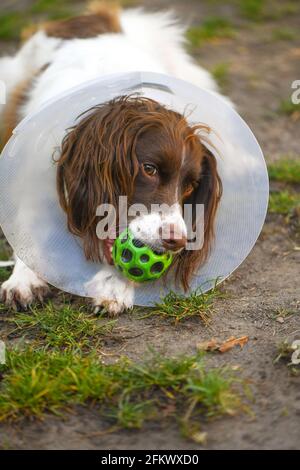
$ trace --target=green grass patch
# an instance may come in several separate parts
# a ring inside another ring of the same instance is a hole
[[[58,413],[72,405],[98,404],[100,414],[122,428],[140,428],[146,420],[160,418],[166,410],[172,410],[171,414],[179,421],[186,419],[197,420],[202,416],[208,417],[226,414],[231,415],[244,408],[240,387],[241,381],[231,367],[207,368],[202,355],[184,356],[166,359],[156,354],[140,365],[124,358],[111,365],[103,365],[95,354],[85,356],[67,351],[63,352],[27,349],[23,351],[8,351],[7,364],[1,366],[2,378],[0,385],[0,420],[11,419],[34,416],[41,417],[47,412]]]
[[[300,194],[298,194],[286,189],[286,190],[275,192],[271,192],[269,202],[269,211],[270,213],[286,215],[291,216],[296,212],[300,211]]]
[[[264,19],[266,12],[266,1],[264,0],[240,0],[236,3],[238,3],[242,16],[243,16],[248,19],[254,21],[260,21]]]
[[[225,63],[220,63],[215,66],[211,71],[212,74],[214,78],[218,84],[220,88],[220,89],[225,90],[229,83],[229,69],[230,65],[229,64],[224,62]]]
[[[5,40],[19,40],[22,29],[32,24],[36,20],[40,20],[41,16],[46,18],[48,20],[60,19],[69,17],[73,15],[72,2],[69,0],[39,0],[34,3],[32,7],[23,11],[14,11],[6,13],[0,15],[0,39]]]
[[[1,267],[0,268],[0,284],[7,280],[9,277],[11,273],[11,270],[9,268]]]
[[[140,6],[140,0],[118,0],[118,2],[116,2],[124,8],[126,8]]]
[[[300,161],[286,157],[268,165],[268,171],[270,179],[271,180],[288,183],[293,184],[300,184]]]
[[[260,22],[268,20],[278,20],[284,17],[289,15],[294,14],[298,11],[298,7],[297,0],[285,1],[283,2],[279,0],[232,0],[237,5],[242,16],[247,19],[254,22]]]
[[[47,15],[48,19],[57,19],[66,18],[72,16],[72,2],[69,0],[37,0],[33,5],[29,11],[33,14],[39,14],[39,15],[43,14]]]
[[[20,312],[15,316],[6,320],[14,325],[14,329],[11,333],[21,332],[33,337],[36,344],[42,345],[47,348],[53,348],[73,350],[83,350],[89,347],[97,348],[101,343],[103,336],[111,334],[116,322],[115,320],[105,321],[98,316],[89,313],[82,307],[76,308],[67,304],[58,308],[51,302],[50,302],[42,308],[33,308],[28,312]]]
[[[10,13],[0,14],[0,39],[5,40],[14,40],[19,39],[20,33],[23,28],[28,24],[27,19],[25,15],[18,12],[8,12]]]
[[[279,12],[281,15],[282,16],[288,15],[292,15],[298,12],[299,10],[299,1],[297,0],[292,0],[290,1],[280,2]]]
[[[296,312],[294,309],[281,307],[281,308],[276,309],[273,313],[271,317],[272,319],[277,320],[280,318],[285,319],[296,313]]]
[[[281,101],[278,108],[278,112],[281,114],[290,116],[296,114],[300,113],[300,104],[296,104],[291,101],[291,99],[287,99]]]
[[[295,30],[295,29],[287,27],[280,27],[282,28],[277,28],[273,29],[272,33],[272,37],[274,40],[289,41],[295,40],[297,38],[297,34]]]
[[[200,290],[196,290],[186,297],[184,295],[176,293],[172,291],[167,294],[162,300],[161,302],[157,303],[145,314],[143,314],[141,318],[145,318],[153,316],[159,316],[173,320],[177,323],[184,320],[194,317],[199,318],[206,326],[210,321],[210,316],[213,310],[213,300],[222,295],[216,287],[204,293]]]
[[[11,249],[7,243],[5,239],[1,238],[3,239],[0,238],[0,261],[6,261],[10,259],[11,255]]]
[[[232,24],[229,20],[222,17],[210,17],[205,20],[201,25],[189,28],[186,34],[187,38],[190,43],[192,47],[198,47],[207,41],[212,40],[216,38],[232,38],[235,34],[235,30]]]
[[[268,0],[268,15],[271,19],[278,20],[279,20],[287,16],[295,14],[299,11],[299,1],[297,0],[293,0],[289,1],[285,0],[284,2],[280,0]]]

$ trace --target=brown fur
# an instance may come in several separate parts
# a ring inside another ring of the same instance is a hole
[[[184,251],[179,254],[176,261],[177,267],[176,276],[180,279],[185,290],[188,289],[190,280],[192,275],[199,267],[205,263],[209,255],[214,237],[214,223],[217,210],[222,194],[222,183],[217,171],[217,167],[216,160],[213,154],[206,149],[205,156],[204,156],[198,188],[185,200],[185,203],[198,204],[204,204],[204,236],[203,245],[200,250],[196,250]],[[195,215],[193,221],[193,230],[195,230]]]
[[[119,10],[114,8],[99,4],[97,8],[93,8],[92,13],[87,14],[75,17],[69,19],[51,22],[44,24],[43,28],[48,37],[55,37],[63,39],[76,39],[74,38],[82,39],[95,37],[101,34],[110,33],[121,33],[121,28],[119,18]]]
[[[167,109],[153,100],[127,96],[116,99],[92,109],[83,115],[79,123],[69,130],[63,141],[57,171],[57,186],[60,202],[67,215],[69,231],[82,238],[86,257],[94,261],[100,261],[99,241],[96,232],[96,208],[103,203],[111,203],[117,208],[119,195],[127,195],[130,204],[138,202],[148,206],[153,203],[174,204],[175,200],[176,188],[180,188],[181,202],[205,203],[205,240],[202,249],[198,251],[183,251],[178,257],[175,272],[186,290],[192,274],[207,258],[213,238],[215,213],[221,196],[221,182],[217,172],[215,158],[201,142],[197,134],[198,130],[208,130],[203,126],[189,127],[183,116]],[[143,170],[143,163],[151,160],[160,169],[158,177],[148,177]],[[186,163],[181,169],[182,157],[184,149],[186,153]],[[198,186],[192,191],[190,190],[191,184]]]
[[[121,28],[119,15],[120,9],[114,5],[109,5],[103,2],[97,2],[97,1],[90,4],[86,12],[81,15],[61,20],[45,22],[43,23],[32,25],[23,29],[21,35],[22,41],[26,41],[39,30],[43,30],[48,36],[67,40],[74,39],[81,39],[92,38],[104,33],[121,33]]]
[[[3,147],[10,138],[14,129],[17,125],[21,119],[21,108],[25,105],[27,98],[29,92],[32,87],[33,83],[37,76],[43,72],[47,68],[49,64],[45,64],[39,71],[33,74],[25,80],[19,82],[13,90],[10,95],[2,116],[2,120],[0,134],[1,146]]]
[[[20,112],[20,108],[25,104],[27,95],[32,83],[32,76],[30,79],[26,79],[19,83],[17,85],[10,95],[9,100],[5,107],[2,118],[3,122],[1,128],[1,145],[4,146],[11,136],[14,129],[17,125],[21,119]]]

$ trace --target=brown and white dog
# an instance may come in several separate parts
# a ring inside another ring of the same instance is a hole
[[[129,225],[135,237],[159,251],[171,251],[177,254],[173,269],[184,288],[188,287],[191,275],[206,260],[213,240],[215,216],[222,189],[215,158],[205,145],[205,139],[200,136],[210,131],[205,125],[190,127],[183,116],[150,99],[131,96],[122,96],[88,111],[66,135],[62,143],[57,164],[57,189],[61,205],[66,213],[69,230],[82,238],[87,259],[104,263],[104,268],[91,280],[95,306],[104,307],[113,315],[133,305],[133,284],[118,274],[111,264],[111,240],[100,242],[96,233],[96,209],[102,203],[110,203],[117,207],[119,196],[127,196],[130,204],[165,204],[173,208],[164,214],[154,212],[131,219]],[[171,13],[146,13],[139,9],[120,12],[95,4],[90,11],[76,18],[45,24],[30,37],[15,56],[0,58],[0,78],[6,84],[8,96],[7,104],[0,116],[2,125],[2,141],[8,140],[15,125],[28,114],[37,111],[45,101],[75,86],[108,73],[142,70],[169,74],[215,92],[216,86],[209,73],[194,64],[183,48],[183,29],[176,24]],[[2,300],[10,305],[26,307],[36,299],[42,300],[47,292],[47,284],[17,258],[12,276],[1,286]],[[204,204],[204,242],[201,250],[186,251],[187,229],[182,216],[182,205],[187,202]],[[166,240],[161,234],[166,226],[169,230],[169,236]]]

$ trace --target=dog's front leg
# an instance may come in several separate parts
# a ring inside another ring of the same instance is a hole
[[[133,283],[129,281],[118,273],[114,267],[105,264],[103,267],[85,286],[89,294],[93,299],[96,309],[104,308],[110,315],[115,316],[127,309],[133,308],[134,294],[134,287]]]
[[[36,301],[42,301],[49,294],[49,289],[45,281],[40,278],[17,257],[13,272],[7,281],[2,284],[0,292],[0,300],[8,306],[15,308],[22,307],[24,310]]]

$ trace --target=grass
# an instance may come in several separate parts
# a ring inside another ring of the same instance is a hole
[[[0,268],[0,283],[2,283],[8,279],[11,273],[11,270],[9,268],[1,267]]]
[[[0,261],[6,261],[10,259],[11,254],[11,250],[6,242],[3,238],[0,238]],[[11,269],[10,268],[0,267],[0,284],[3,282],[7,280],[11,273]]]
[[[0,39],[5,40],[19,40],[22,30],[36,22],[39,22],[43,20],[55,20],[64,19],[80,12],[80,10],[76,8],[71,0],[38,0],[30,7],[29,7],[23,11],[13,11],[0,15]],[[138,0],[120,0],[124,7],[137,5]]]
[[[57,308],[50,302],[41,309],[37,308],[33,308],[28,312],[20,312],[15,316],[11,318],[9,317],[7,321],[13,324],[15,328],[11,333],[20,331],[30,336],[34,337],[35,344],[42,345],[46,348],[66,349],[74,351],[77,350],[81,351],[89,347],[97,348],[102,341],[103,335],[107,335],[111,334],[116,322],[114,321],[104,321],[100,318],[94,315],[89,314],[82,308],[75,308],[67,304]]]
[[[288,15],[295,14],[298,10],[297,0],[295,1],[287,1],[283,2],[279,0],[233,0],[237,5],[242,16],[247,19],[254,22],[261,22],[267,20],[278,20]]]
[[[285,185],[282,189],[275,191],[271,191],[269,203],[269,213],[281,214],[291,216],[298,213],[300,214],[300,195],[295,186],[300,184],[300,164],[298,160],[292,159],[287,156],[273,163],[268,165],[268,171],[271,182],[272,180]]]
[[[140,318],[144,318],[157,315],[166,318],[174,320],[176,323],[194,317],[198,317],[206,326],[210,321],[210,314],[212,313],[213,301],[216,297],[220,297],[221,293],[215,288],[203,294],[199,289],[193,292],[187,297],[172,291],[168,293],[160,303],[156,303],[152,309]]]
[[[300,210],[300,194],[295,193],[287,189],[276,192],[271,192],[269,202],[269,213],[280,214],[290,216],[294,214],[295,212]]]
[[[276,319],[279,317],[280,317],[284,319],[294,314],[295,312],[295,310],[287,308],[285,308],[281,307],[274,311],[274,313],[273,318]]]
[[[95,354],[89,354],[85,356],[67,351],[56,351],[34,350],[29,348],[21,352],[16,350],[8,351],[6,365],[1,366],[2,378],[0,386],[0,420],[10,419],[19,419],[26,416],[42,417],[46,412],[58,413],[68,406],[96,404],[100,414],[122,428],[140,428],[147,419],[159,419],[167,410],[179,421],[198,419],[202,416],[209,417],[225,414],[233,415],[244,407],[239,389],[241,381],[233,370],[228,367],[207,369],[202,355],[183,356],[175,358],[164,358],[156,354],[142,364],[134,363],[124,357],[112,365],[103,365]]]
[[[268,165],[268,171],[270,180],[288,183],[291,184],[300,184],[300,164],[299,160],[291,159],[288,157],[284,157],[276,162]]]
[[[23,28],[27,25],[27,21],[26,17],[22,14],[18,12],[8,12],[10,13],[0,14],[0,39],[5,40],[15,40],[19,39],[20,33]]]
[[[216,38],[231,38],[235,35],[235,31],[233,26],[231,22],[223,17],[210,17],[203,21],[203,22],[200,26],[196,26],[189,28],[186,34],[187,38],[190,43],[192,47],[198,47],[207,41],[212,40]]]
[[[278,108],[278,112],[281,114],[290,116],[300,113],[300,104],[296,104],[291,101],[291,99],[286,99],[281,101]]]
[[[283,340],[285,341],[280,342],[277,347],[277,354],[273,362],[274,362],[274,364],[278,363],[280,360],[290,358],[291,355],[293,351],[292,351],[290,342],[287,341],[287,340]]]
[[[65,6],[71,3],[70,0],[36,0],[30,9],[31,13],[44,13],[53,12],[54,10],[58,10],[62,8],[63,8],[67,7]]]
[[[298,347],[295,348],[294,344],[295,342],[291,342],[290,340],[286,339],[285,340],[278,344],[277,347],[276,357],[274,358],[273,363],[276,364],[280,362],[285,362],[285,363],[289,370],[292,375],[299,376],[300,374],[300,364],[297,364],[293,359],[293,355]],[[295,359],[298,359],[300,356],[298,355],[297,354]]]
[[[298,0],[228,0],[225,2],[221,0],[206,0],[213,5],[218,5],[227,4],[227,7],[230,6],[234,7],[238,15],[250,22],[262,22],[268,20],[278,20],[284,17],[297,13],[299,10],[299,4]]]
[[[228,63],[224,62],[216,65],[211,71],[212,74],[214,78],[218,84],[221,90],[225,90],[228,85],[229,81],[229,69],[230,65]]]
[[[223,367],[207,369],[203,355],[183,356],[175,358],[166,358],[156,355],[150,360],[141,364],[134,363],[125,358],[111,365],[104,365],[91,350],[98,347],[105,336],[110,336],[114,327],[114,322],[105,322],[100,318],[68,305],[58,308],[50,303],[40,310],[33,308],[29,313],[21,312],[14,318],[10,319],[15,333],[23,333],[30,338],[31,346],[21,350],[9,350],[7,366],[1,366],[0,397],[0,419],[19,419],[25,416],[42,417],[46,412],[59,413],[73,405],[97,405],[101,416],[124,428],[140,428],[146,420],[172,415],[191,435],[191,421],[224,414],[234,414],[244,406],[238,389],[241,382],[230,368]],[[192,317],[199,317],[206,325],[209,321],[214,298],[220,294],[214,290],[204,294],[195,293],[186,298],[172,292],[160,303],[155,306],[147,316],[156,315],[179,322]],[[186,35],[195,48],[215,38],[232,38],[236,32],[230,21],[219,17],[210,17],[202,25],[190,29]],[[49,18],[69,16],[69,1],[49,0],[38,0],[30,10],[31,19],[42,16]],[[26,25],[26,15],[14,13],[0,16],[0,39],[17,39],[20,30]],[[228,64],[223,63],[216,66],[212,73],[222,89],[228,83]],[[0,280],[8,277],[9,270],[0,268]],[[251,2],[243,2],[247,8],[251,10]]]
[[[265,1],[263,0],[239,0],[238,2],[241,14],[246,18],[253,21],[260,21],[263,19],[265,10]]]
[[[39,309],[33,307],[30,312],[19,312],[13,317],[5,317],[5,321],[13,325],[7,338],[15,338],[21,332],[26,341],[17,341],[13,350],[7,345],[7,364],[0,366],[0,420],[18,420],[24,417],[43,417],[47,412],[61,414],[77,405],[90,406],[97,406],[99,413],[108,423],[118,428],[128,429],[141,428],[146,421],[164,419],[172,416],[177,422],[184,436],[198,441],[202,435],[199,430],[199,419],[223,415],[231,415],[246,409],[242,392],[245,385],[238,376],[236,371],[229,367],[207,368],[203,353],[166,358],[152,352],[149,358],[140,364],[123,357],[113,364],[105,364],[101,362],[102,355],[96,350],[104,337],[111,337],[115,322],[111,321],[104,322],[102,318],[87,313],[83,309],[68,304],[58,308],[51,302]],[[207,323],[212,302],[216,294],[214,290],[209,293],[197,295],[196,292],[187,298],[171,293],[159,304],[154,308],[154,314],[171,317],[177,321],[197,315]]]
[[[32,7],[21,12],[19,11],[13,11],[0,15],[0,39],[5,40],[18,40],[20,37],[22,29],[42,19],[52,20],[66,18],[72,15],[73,12],[72,7],[72,2],[69,0],[39,0],[34,3]]]
[[[115,2],[114,1],[111,3],[116,3],[124,8],[135,7],[140,6],[140,0],[118,0]]]
[[[277,28],[273,29],[272,33],[272,37],[274,40],[291,41],[292,41],[297,38],[297,34],[295,30],[295,29],[287,27],[280,27],[282,28]]]
[[[69,0],[38,0],[33,5],[30,10],[31,14],[38,14],[38,15],[42,14],[47,15],[47,18],[51,20],[66,18],[72,16],[73,11],[71,7],[73,3]]]
[[[0,238],[0,261],[6,261],[10,259],[11,254],[11,250],[8,245],[4,238]]]

